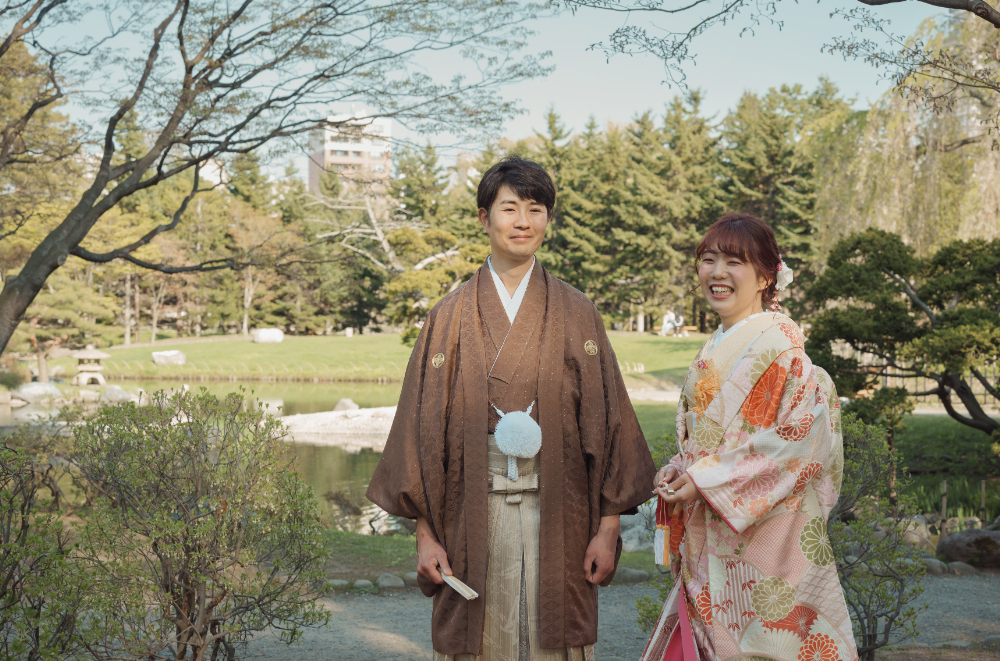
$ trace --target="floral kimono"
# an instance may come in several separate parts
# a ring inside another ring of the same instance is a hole
[[[756,314],[720,338],[721,329],[706,343],[688,372],[677,414],[676,428],[681,450],[669,463],[692,478],[702,497],[687,505],[659,503],[657,556],[668,556],[676,581],[641,661],[722,661],[775,659],[785,661],[855,661],[858,655],[827,532],[827,518],[838,497],[844,468],[839,402],[829,374],[812,364],[803,349],[803,338],[796,324],[780,313]]]

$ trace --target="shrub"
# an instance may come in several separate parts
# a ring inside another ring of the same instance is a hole
[[[74,547],[69,534],[55,514],[46,511],[49,503],[38,498],[41,481],[31,456],[8,447],[0,447],[0,573],[3,579],[0,583],[0,658],[47,661],[72,657],[83,649],[80,613],[85,612],[91,593],[91,581],[81,564],[73,562]]]
[[[89,650],[97,659],[171,660],[236,658],[236,648],[254,632],[274,626],[288,642],[296,641],[303,627],[327,623],[330,616],[313,598],[326,584],[323,568],[326,555],[315,497],[283,458],[285,430],[275,418],[247,401],[243,393],[233,393],[220,401],[203,389],[199,393],[155,394],[147,408],[130,404],[103,408],[76,432],[75,463],[99,495],[82,529],[83,549],[100,597],[91,612],[101,634],[91,639]]]
[[[830,514],[830,538],[855,636],[861,661],[874,661],[876,651],[900,633],[913,637],[917,636],[916,619],[920,610],[907,605],[924,591],[919,583],[925,572],[919,553],[903,540],[914,511],[913,498],[901,495],[894,506],[890,501],[890,479],[895,458],[887,443],[885,428],[863,424],[852,415],[846,415],[843,424],[844,452],[844,473],[840,498]],[[905,487],[902,480],[897,487]]]

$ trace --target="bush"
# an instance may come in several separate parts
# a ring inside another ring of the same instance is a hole
[[[839,500],[830,515],[830,539],[862,661],[874,661],[876,650],[900,634],[916,637],[916,618],[920,610],[907,605],[924,591],[918,584],[926,572],[919,552],[903,541],[914,512],[914,499],[901,495],[894,506],[890,501],[890,479],[895,458],[887,445],[885,429],[865,424],[848,414],[843,421],[844,463],[843,483]],[[897,488],[905,487],[904,481],[898,481]]]
[[[0,450],[0,569],[0,659],[54,660],[71,657],[82,650],[81,612],[86,611],[91,593],[91,581],[81,565],[72,561],[74,549],[69,534],[55,514],[47,512],[49,502],[38,499],[41,480],[30,455],[4,446]]]
[[[174,660],[236,658],[236,648],[254,632],[275,626],[289,643],[298,639],[303,626],[326,624],[330,616],[314,599],[325,586],[324,563],[326,555],[315,497],[283,458],[285,430],[275,418],[247,402],[243,393],[232,393],[221,402],[203,389],[199,393],[155,394],[149,407],[130,405],[103,408],[76,432],[75,464],[99,495],[82,529],[84,555],[100,597],[91,612],[100,633],[90,640],[89,651],[98,659]]]

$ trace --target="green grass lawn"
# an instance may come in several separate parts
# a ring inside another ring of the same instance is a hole
[[[234,376],[238,379],[313,377],[365,381],[373,381],[381,377],[396,380],[402,379],[411,350],[401,342],[399,335],[347,337],[342,336],[304,337],[288,336],[280,344],[259,344],[238,337],[200,342],[163,342],[153,346],[118,348],[106,350],[112,357],[103,361],[106,374],[151,379],[198,375],[221,377]],[[152,362],[151,351],[177,349],[185,353],[188,362],[182,366],[157,366]],[[63,366],[65,374],[73,374],[75,361],[69,357],[51,362]]]
[[[223,338],[208,338],[204,341],[165,341],[153,346],[118,347],[107,350],[112,357],[103,361],[105,374],[150,380],[197,376],[244,379],[282,378],[313,378],[365,381],[383,378],[401,381],[412,349],[403,344],[398,334],[347,337],[341,336],[287,336],[280,344],[257,344],[238,336]],[[703,342],[703,337],[669,338],[631,333],[613,333],[610,339],[624,370],[628,387],[675,387],[681,384],[688,366]],[[156,366],[152,360],[151,351],[177,349],[186,353],[187,363],[182,366]],[[71,357],[51,361],[52,367],[61,366],[66,377],[75,373],[75,361]],[[640,363],[646,371],[638,373]]]
[[[688,368],[706,339],[702,334],[686,338],[660,337],[655,335],[620,332],[612,332],[609,336],[617,358],[624,368],[626,385],[630,387],[658,387],[679,388],[683,382]],[[644,373],[634,373],[632,366],[640,362],[644,367]]]

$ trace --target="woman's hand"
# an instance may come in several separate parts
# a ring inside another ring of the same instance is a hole
[[[693,481],[688,474],[685,473],[669,482],[666,487],[660,486],[659,482],[656,491],[657,495],[669,503],[677,503],[688,504],[701,497]],[[673,490],[673,495],[670,495],[668,490]]]
[[[446,550],[441,546],[426,520],[418,517],[416,534],[417,540],[417,571],[418,575],[439,585],[444,583],[442,574],[453,575],[449,564]]]
[[[676,479],[678,472],[676,467],[668,465],[660,469],[656,474],[654,478],[653,484],[654,492],[664,497],[666,496],[665,490],[662,494],[659,490],[660,487]]]

